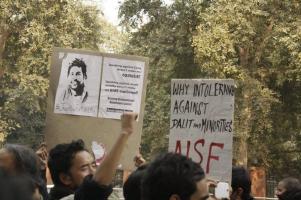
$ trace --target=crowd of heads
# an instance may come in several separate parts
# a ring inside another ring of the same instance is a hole
[[[195,200],[216,199],[214,196],[210,197],[208,188],[209,183],[201,166],[185,156],[172,153],[167,153],[158,156],[155,160],[148,164],[138,167],[137,170],[132,173],[124,184],[123,191],[125,200],[150,200],[154,199],[159,200]],[[254,198],[250,195],[251,189],[251,181],[247,170],[242,167],[234,167],[232,171],[232,193],[228,196],[232,200],[251,200]]]
[[[163,200],[181,200],[208,199],[216,200],[217,198],[212,193],[208,194],[208,187],[210,182],[205,176],[203,169],[197,164],[184,156],[172,153],[168,153],[159,156],[153,161],[147,165],[139,167],[128,178],[124,185],[123,189],[125,200],[150,200],[154,199]],[[229,200],[254,200],[251,194],[251,188],[252,184],[249,172],[245,167],[239,166],[232,168],[232,173],[231,188],[229,192]],[[288,177],[290,178],[285,178],[279,182],[275,194],[279,200],[301,200],[301,185],[299,179]]]
[[[201,166],[185,156],[173,153],[165,153],[160,155],[148,164],[143,164],[136,169],[128,178],[125,182],[123,188],[124,200],[196,200],[217,199],[208,191],[208,181]],[[29,148],[21,145],[7,144],[0,151],[0,200],[38,200],[42,199],[46,200],[50,198],[47,193],[45,183],[41,177],[39,165],[39,159],[35,152]],[[48,165],[51,175],[55,187],[64,188],[71,194],[76,193],[77,189],[82,185],[86,177],[94,175],[97,168],[94,157],[86,148],[83,140],[77,140],[69,143],[59,144],[50,150],[48,160]],[[231,191],[229,194],[229,200],[251,200],[255,199],[251,195],[251,179],[248,170],[243,167],[232,167]],[[279,200],[301,200],[301,184],[298,179],[289,177],[281,180],[278,185],[275,193]],[[93,199],[86,196],[81,196],[73,199]],[[67,195],[64,192],[63,195],[53,199],[60,199]],[[108,190],[106,196],[110,194],[111,190]],[[93,194],[93,189],[89,189]],[[96,186],[88,186],[92,188]]]

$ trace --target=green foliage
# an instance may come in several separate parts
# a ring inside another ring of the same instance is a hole
[[[297,148],[296,142],[301,133],[300,118],[300,99],[301,95],[300,84],[300,60],[299,56],[301,51],[300,40],[300,30],[301,4],[296,1],[276,1],[272,0],[266,1],[255,0],[251,1],[233,0],[222,0],[214,2],[201,16],[202,21],[194,38],[194,44],[196,52],[196,58],[199,64],[214,77],[223,78],[235,78],[237,85],[235,115],[235,130],[238,137],[248,138],[249,147],[248,154],[250,160],[256,160],[275,171],[283,171],[288,167],[286,162],[292,162],[301,155],[300,148]],[[295,162],[291,169],[300,169],[300,165]],[[295,153],[291,155],[280,153],[285,152],[289,149]]]
[[[101,43],[98,44],[98,46],[99,50],[103,52],[116,53],[121,53],[124,48],[128,45],[128,37],[129,37],[127,33],[123,31],[120,31],[114,26],[105,20],[101,15],[100,20],[100,21],[102,29],[100,30],[101,36]]]
[[[67,0],[53,1],[36,1],[30,0],[26,1],[20,0],[13,1],[9,0],[0,1],[1,14],[0,12],[0,73],[1,78],[0,83],[0,139],[4,141],[5,137],[9,142],[28,143],[34,146],[38,144],[42,138],[42,131],[44,126],[46,103],[46,95],[48,87],[49,65],[49,58],[51,54],[51,50],[53,46],[70,48],[83,48],[97,50],[99,44],[103,43],[102,35],[105,31],[101,29],[104,21],[99,19],[99,12],[93,7],[82,5],[80,1]]]
[[[132,35],[126,53],[146,56],[150,58],[150,67],[148,77],[148,88],[147,92],[143,134],[142,137],[142,151],[146,157],[150,157],[158,152],[167,150],[169,127],[170,93],[170,82],[171,78],[184,78],[197,77],[201,72],[194,60],[194,50],[192,46],[192,35],[199,22],[199,15],[203,5],[198,1],[193,0],[181,1],[175,1],[171,6],[167,6],[161,1],[157,0],[151,1],[137,0],[128,0],[121,6],[120,13],[122,20],[122,24],[132,31]]]
[[[248,143],[248,158],[251,163],[256,160],[262,165],[268,167],[279,174],[285,171],[285,167],[294,170],[300,170],[301,125],[300,120],[301,101],[300,74],[300,49],[301,6],[299,1],[255,0],[250,1],[236,0],[203,1],[193,0],[176,0],[169,6],[158,0],[147,1],[143,0],[126,0],[121,8],[120,13],[124,24],[132,33],[126,53],[142,55],[150,58],[150,67],[142,145],[143,153],[148,157],[159,151],[166,150],[167,144],[167,134],[169,133],[170,83],[171,78],[233,78],[236,83],[235,110],[235,136]]]

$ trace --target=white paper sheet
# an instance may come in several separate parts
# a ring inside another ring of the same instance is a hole
[[[231,178],[232,162],[233,119],[234,109],[234,80],[214,80],[200,79],[196,80],[186,79],[171,80],[171,113],[170,124],[169,151],[173,152],[177,152],[192,158],[195,162],[200,163],[204,170],[210,178],[216,180],[230,182]]]
[[[54,113],[69,114],[76,115],[91,116],[96,117],[97,115],[100,81],[101,75],[101,71],[102,57],[98,56],[70,53],[60,53],[59,57],[62,61],[61,71],[55,100]]]
[[[121,113],[126,112],[134,112],[139,113],[140,109],[142,93],[144,74],[144,62],[128,60],[104,57],[103,70],[103,74],[101,86],[101,90],[99,108],[99,117],[116,119],[120,119]]]

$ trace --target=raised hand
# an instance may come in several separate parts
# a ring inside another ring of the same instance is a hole
[[[121,133],[127,135],[128,135],[132,134],[134,127],[134,121],[137,119],[138,115],[137,113],[123,113],[121,116],[121,130],[122,128]]]
[[[40,148],[36,151],[36,155],[39,157],[40,167],[41,170],[45,170],[47,165],[48,156],[47,147],[46,143],[42,143],[39,147]]]

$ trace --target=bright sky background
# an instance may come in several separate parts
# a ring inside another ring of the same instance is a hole
[[[118,20],[118,11],[119,5],[125,0],[98,0],[101,1],[102,10],[104,13],[106,19],[114,25],[118,25],[119,21]],[[165,0],[163,1],[167,4],[170,4],[173,0]]]
[[[119,2],[123,2],[123,0],[102,0],[102,10],[104,13],[106,19],[114,25],[118,25],[118,14]]]

